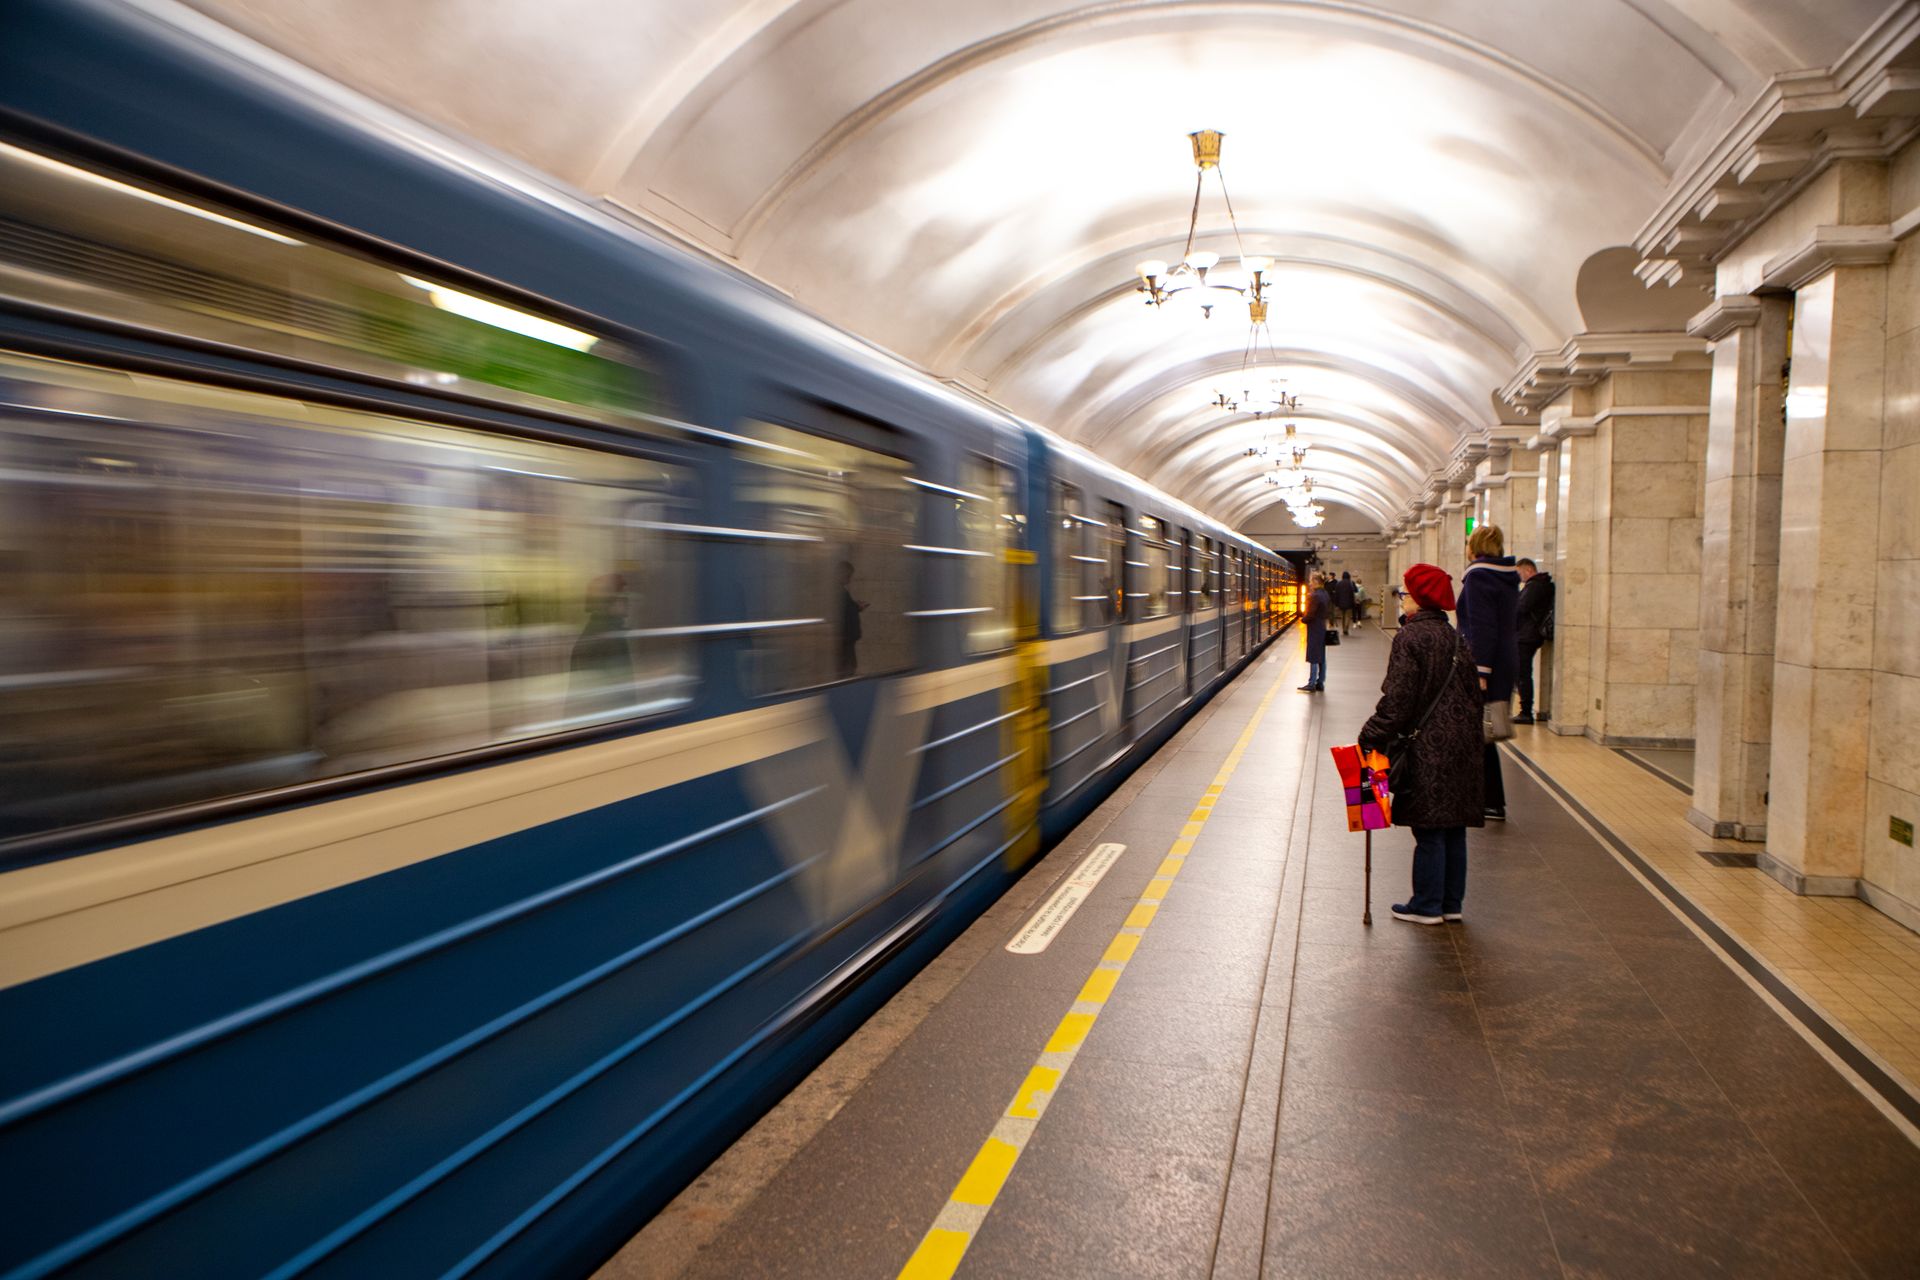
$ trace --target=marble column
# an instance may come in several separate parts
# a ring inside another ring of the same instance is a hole
[[[1713,342],[1713,368],[1703,493],[1703,520],[1700,558],[1701,598],[1691,822],[1715,837],[1760,841],[1766,833],[1784,437],[1783,388],[1789,303],[1784,295],[1721,297],[1692,321],[1688,331]]]
[[[1437,507],[1438,523],[1435,548],[1437,558],[1434,562],[1452,576],[1457,588],[1466,565],[1465,538],[1465,519],[1469,504],[1464,483],[1450,483]]]
[[[1583,735],[1592,701],[1591,643],[1596,617],[1605,616],[1596,592],[1595,552],[1598,535],[1595,519],[1597,426],[1593,418],[1590,388],[1571,389],[1542,411],[1542,437],[1555,452],[1556,490],[1548,497],[1556,536],[1552,568],[1556,579],[1556,637],[1551,658],[1553,693],[1551,728],[1556,734]]]
[[[1525,443],[1533,464],[1533,521],[1537,550],[1531,554],[1540,570],[1551,575],[1558,589],[1560,569],[1556,559],[1558,546],[1557,525],[1559,508],[1558,497],[1559,449],[1536,434]],[[1554,680],[1555,653],[1558,643],[1557,635],[1543,646],[1537,660],[1535,703],[1537,721],[1550,723],[1556,704]]]
[[[1770,792],[1763,868],[1800,893],[1853,895],[1862,876],[1869,737],[1874,688],[1874,653],[1886,361],[1887,270],[1880,266],[1832,266],[1795,286],[1790,379],[1787,391],[1781,510],[1779,589],[1773,664]]]

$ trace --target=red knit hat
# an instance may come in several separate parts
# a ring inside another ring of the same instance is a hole
[[[1443,569],[1430,564],[1420,563],[1409,567],[1402,577],[1407,590],[1421,606],[1451,611],[1456,604],[1451,577]]]

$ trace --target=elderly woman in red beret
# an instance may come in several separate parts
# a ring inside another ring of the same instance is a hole
[[[1391,908],[1395,919],[1428,926],[1461,919],[1466,878],[1466,828],[1484,826],[1482,701],[1474,659],[1446,617],[1455,604],[1451,577],[1437,566],[1416,563],[1403,574],[1402,623],[1393,640],[1381,698],[1358,738],[1361,747],[1377,750],[1389,757],[1393,823],[1412,828],[1415,841],[1411,897]]]

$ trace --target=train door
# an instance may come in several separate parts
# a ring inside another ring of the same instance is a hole
[[[1194,563],[1194,539],[1190,530],[1182,528],[1175,571],[1180,604],[1185,628],[1180,649],[1183,672],[1183,696],[1190,699],[1194,692],[1195,676],[1193,646],[1198,627],[1196,618],[1197,598],[1192,588],[1192,567]]]

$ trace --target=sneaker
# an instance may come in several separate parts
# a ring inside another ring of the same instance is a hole
[[[1531,725],[1535,723],[1534,717],[1529,713],[1524,712],[1513,717],[1512,723],[1518,725]]]
[[[1395,919],[1411,923],[1426,925],[1439,925],[1443,923],[1443,916],[1422,914],[1412,911],[1408,904],[1395,904],[1390,909],[1392,915]]]
[[[1485,820],[1503,822],[1507,819],[1504,807],[1486,807],[1484,814]]]
[[[1463,921],[1463,916],[1461,912],[1445,912],[1442,917],[1444,921],[1451,923],[1457,923]]]

